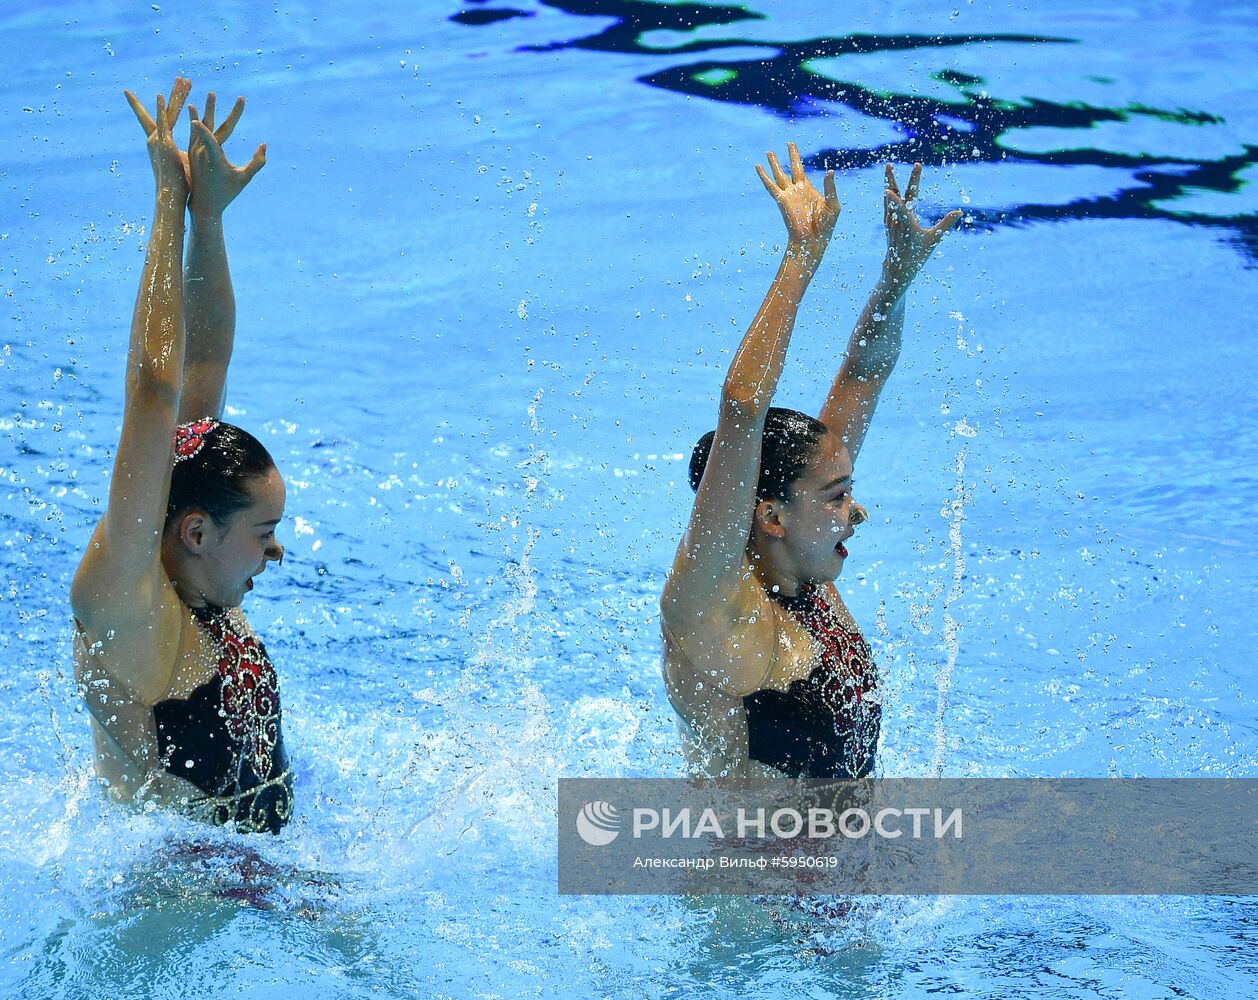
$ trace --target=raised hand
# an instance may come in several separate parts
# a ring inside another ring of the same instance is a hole
[[[198,117],[196,108],[190,104],[191,131],[187,156],[190,170],[191,192],[189,207],[194,218],[218,215],[234,200],[265,163],[266,145],[260,144],[248,163],[242,167],[233,166],[226,158],[221,146],[231,135],[243,112],[245,103],[242,97],[237,99],[231,111],[221,125],[215,128],[215,94],[207,93],[204,116]]]
[[[757,163],[756,170],[762,182],[777,204],[782,214],[792,247],[819,258],[829,241],[841,210],[836,194],[833,171],[827,172],[824,179],[825,196],[819,193],[806,176],[796,143],[788,143],[790,177],[784,171],[772,150],[767,155],[772,177]]]
[[[178,119],[191,87],[189,79],[177,77],[167,102],[160,93],[156,99],[156,118],[151,115],[133,92],[124,90],[125,96],[148,139],[148,148],[158,189],[167,191],[183,199],[187,199],[189,179],[187,157],[172,140],[172,128]]]
[[[933,226],[925,228],[919,223],[910,204],[918,194],[922,165],[917,162],[912,169],[907,187],[901,196],[891,163],[885,167],[886,185],[884,196],[884,221],[887,230],[888,248],[883,267],[885,275],[901,289],[911,283],[946,232],[950,230],[962,216],[962,212],[954,209]]]

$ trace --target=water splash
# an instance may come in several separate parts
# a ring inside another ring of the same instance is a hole
[[[965,484],[965,450],[958,450],[955,463],[956,481],[954,497],[944,510],[950,518],[949,535],[949,551],[953,569],[951,586],[944,601],[943,612],[943,626],[946,656],[944,664],[935,676],[936,690],[936,703],[934,727],[934,752],[930,772],[933,777],[942,777],[947,747],[947,733],[946,720],[953,674],[960,651],[960,627],[951,609],[962,597],[965,572],[962,526],[965,520],[965,507],[970,497]],[[973,436],[973,430],[962,420],[954,431],[965,436]]]
[[[522,508],[503,516],[510,527],[524,526],[524,543],[516,556],[508,552],[502,575],[509,592],[475,640],[472,653],[454,685],[452,702],[448,703],[446,732],[460,734],[461,746],[451,746],[448,736],[437,740],[454,760],[441,753],[445,766],[461,760],[463,772],[428,803],[401,837],[404,841],[420,835],[446,857],[480,836],[480,824],[487,819],[508,830],[516,841],[538,843],[552,827],[554,810],[543,804],[553,801],[554,732],[549,701],[531,676],[533,639],[539,591],[531,559],[542,532],[530,524],[530,509],[539,495],[550,466],[549,458],[535,441],[529,442],[528,455],[515,466],[521,478]],[[415,746],[403,771],[408,774],[432,773],[433,741]],[[530,431],[536,440],[543,434],[537,411],[545,390],[538,390],[527,407]],[[509,700],[501,697],[504,690],[512,692]]]
[[[65,737],[52,693],[52,671],[40,670],[37,676],[37,688],[39,696],[46,706],[63,773],[60,785],[60,794],[64,807],[62,814],[52,819],[45,835],[38,844],[31,844],[32,852],[30,860],[40,868],[51,859],[62,855],[72,840],[71,829],[75,819],[79,816],[84,799],[91,793],[93,770],[79,759],[76,750]],[[65,680],[58,670],[58,681]]]

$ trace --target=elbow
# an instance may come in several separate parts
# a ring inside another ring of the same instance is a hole
[[[875,362],[864,365],[854,365],[844,375],[844,381],[858,384],[865,393],[872,393],[876,396],[881,393],[891,373],[894,363],[882,363]]]
[[[771,394],[742,387],[732,387],[727,384],[723,389],[720,404],[720,416],[723,421],[728,421],[737,427],[750,428],[763,422],[772,402]]]
[[[180,381],[164,366],[156,362],[140,361],[130,366],[126,380],[126,398],[128,407],[137,401],[164,409],[177,409],[180,392]]]

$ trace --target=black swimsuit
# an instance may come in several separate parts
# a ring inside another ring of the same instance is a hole
[[[211,607],[191,609],[194,619],[207,635],[218,655],[218,675],[195,689],[188,698],[162,701],[153,706],[160,758],[166,771],[192,783],[206,793],[212,821],[223,824],[233,821],[240,832],[278,832],[293,814],[293,779],[283,745],[277,676],[264,647],[240,617],[225,608]]]
[[[814,586],[805,585],[795,597],[772,595],[805,630],[817,649],[817,667],[805,678],[791,682],[787,691],[759,690],[743,698],[747,721],[749,757],[794,777],[848,779],[869,777],[873,772],[881,718],[881,705],[870,696],[877,686],[876,670],[868,644],[858,630],[844,627],[835,610]]]

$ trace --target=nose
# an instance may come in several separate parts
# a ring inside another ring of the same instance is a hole
[[[264,554],[268,560],[272,560],[282,565],[283,557],[285,553],[284,547],[277,541],[273,541]]]
[[[854,526],[864,523],[869,519],[868,513],[864,507],[858,503],[852,502],[849,514],[849,523]]]

